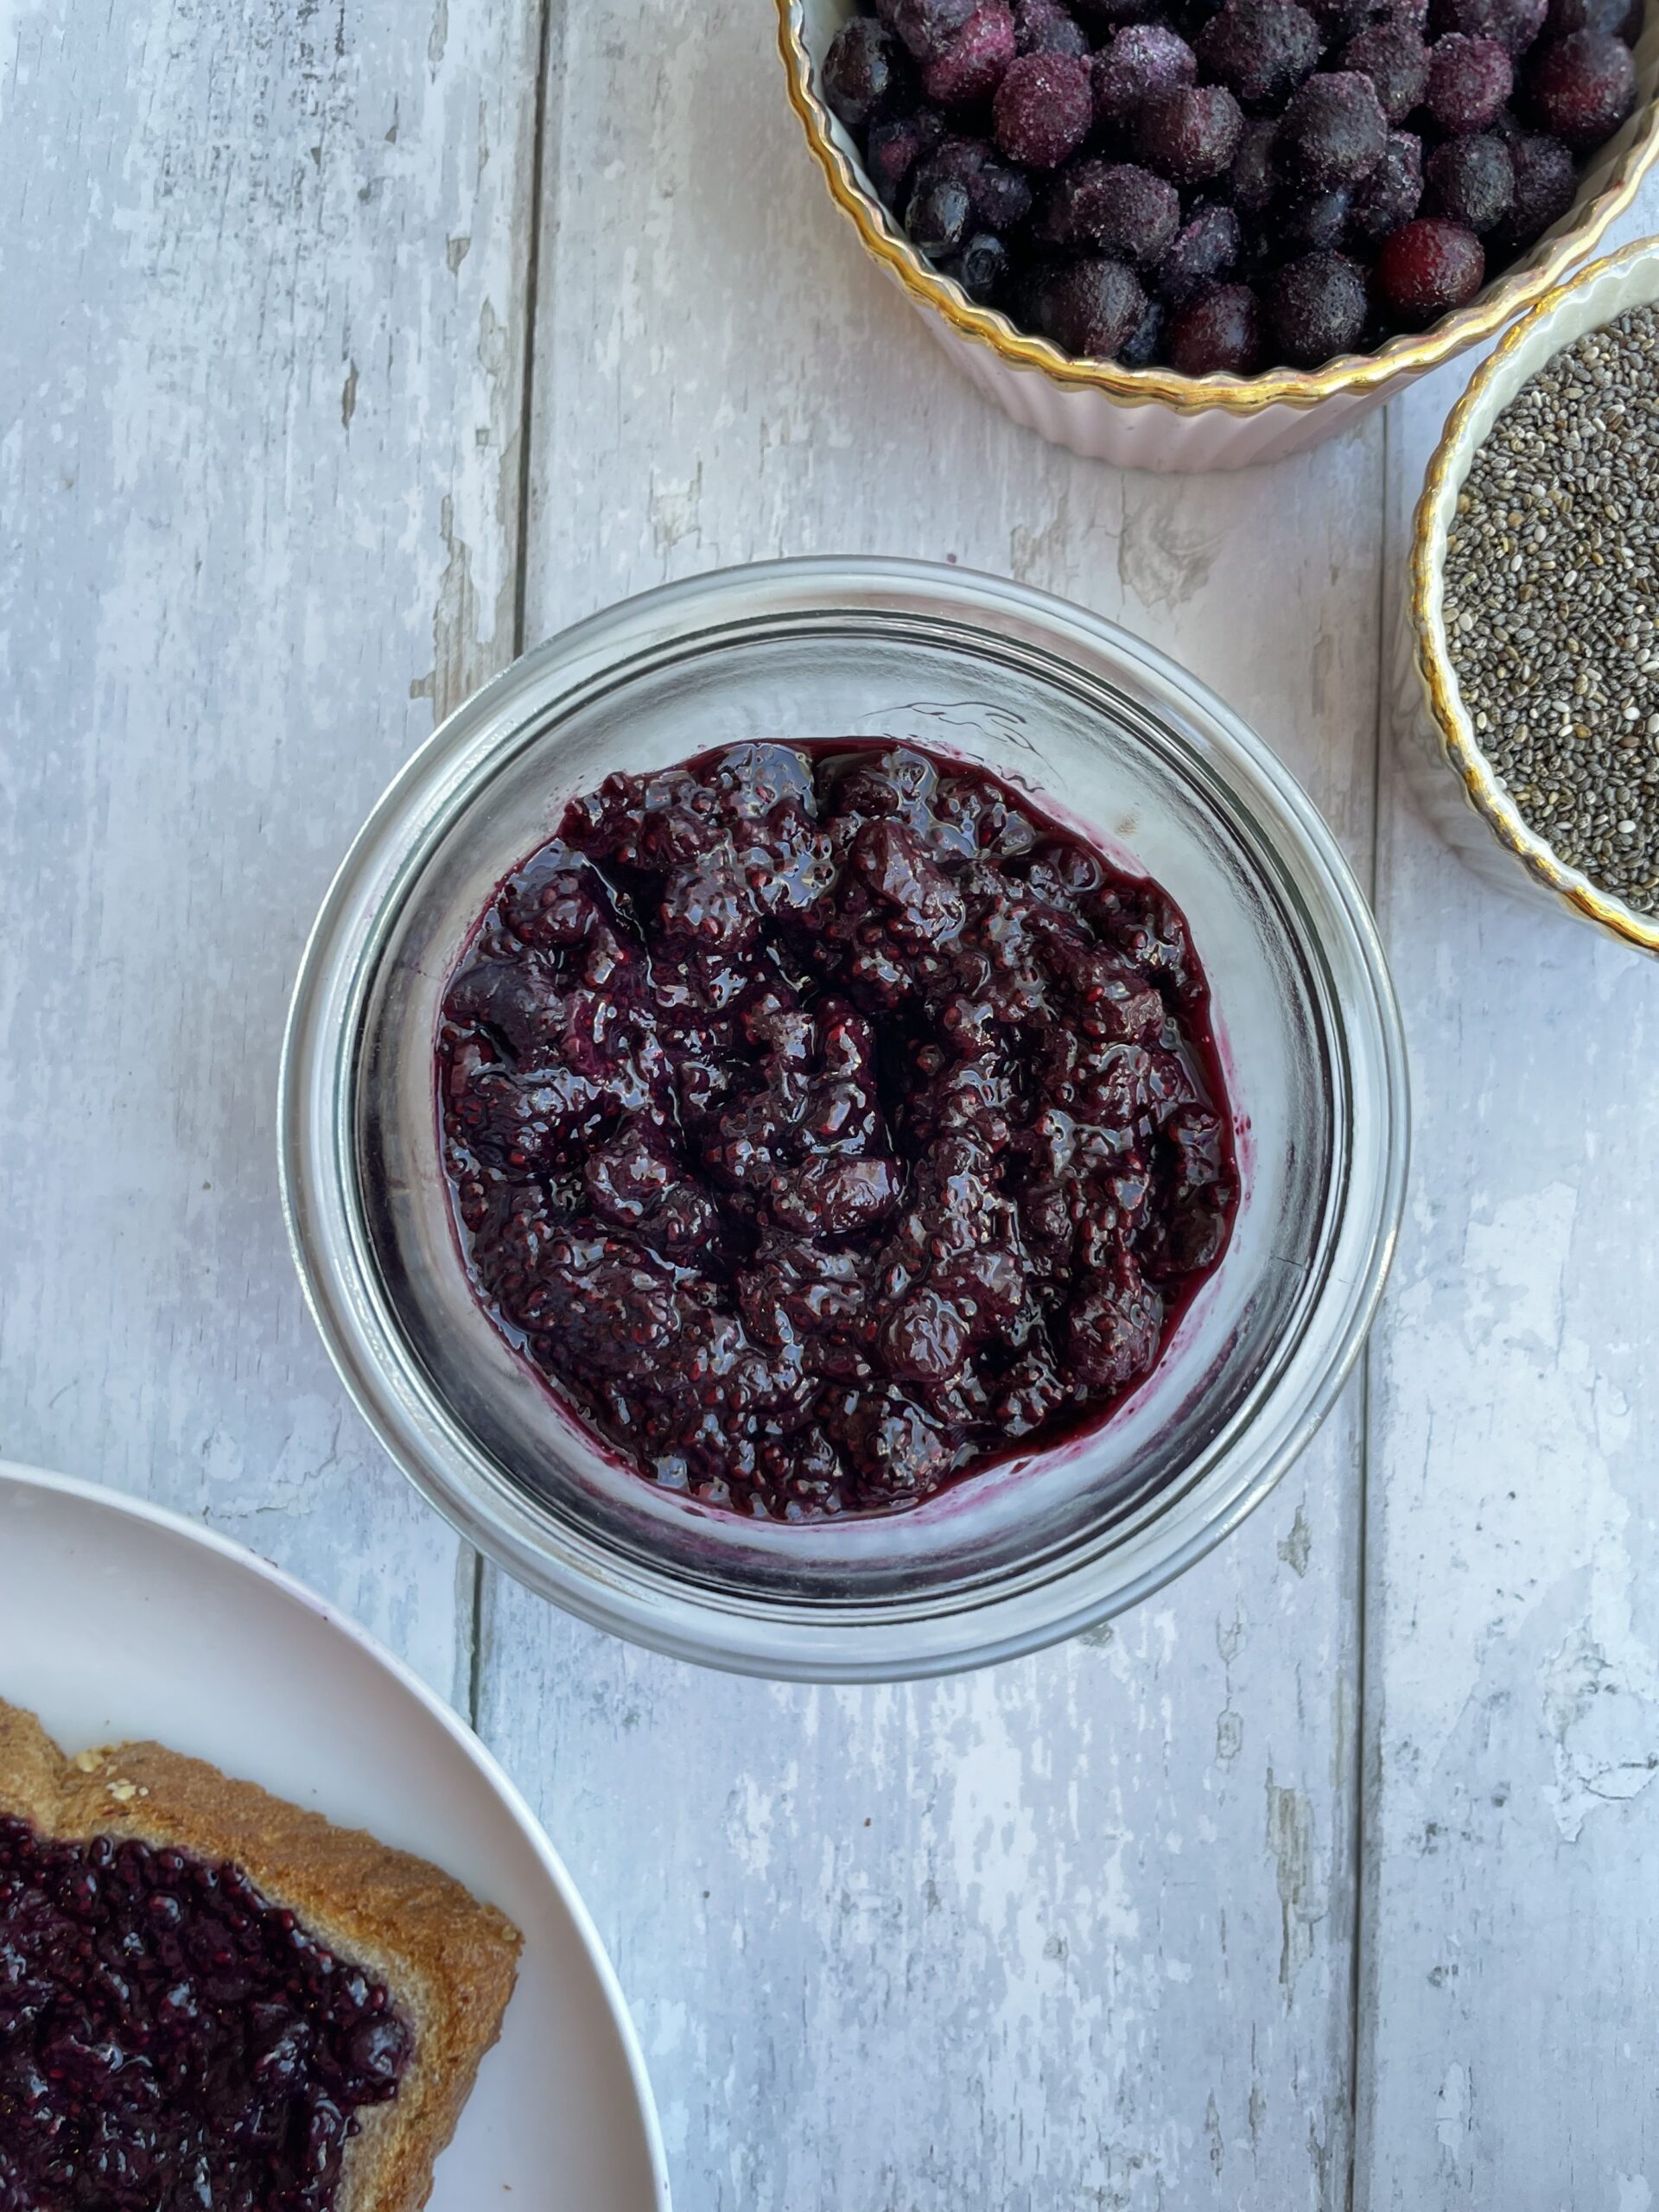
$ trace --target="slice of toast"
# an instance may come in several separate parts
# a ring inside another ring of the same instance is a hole
[[[339,1828],[322,1817],[154,1743],[129,1744],[66,1759],[33,1714],[0,1700],[0,1815],[21,1815],[43,1837],[67,1841],[128,1838],[240,1867],[274,1907],[289,1910],[338,1958],[384,1983],[414,2031],[414,2052],[394,2101],[365,2107],[345,2157],[336,2212],[416,2212],[429,2198],[435,2163],[453,2134],[484,2056],[497,2039],[514,1983],[521,1937],[510,1921],[427,1862],[385,1847],[367,1833]]]

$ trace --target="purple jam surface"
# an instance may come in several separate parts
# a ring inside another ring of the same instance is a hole
[[[614,777],[568,808],[558,834],[503,885],[445,988],[438,1046],[439,1116],[462,1250],[484,1310],[596,1432],[644,1476],[718,1508],[792,1521],[914,1505],[956,1475],[1091,1427],[1151,1372],[1185,1305],[1224,1252],[1237,1199],[1231,1119],[1211,1039],[1207,987],[1179,911],[989,776],[910,749],[851,739],[804,746],[744,745],[647,778]]]
[[[0,1816],[0,2212],[327,2212],[336,2202],[343,2154],[362,2108],[393,2099],[411,2056],[411,2032],[383,1987],[339,1961],[265,1899],[239,1870],[130,1840],[47,1841],[20,1819]]]

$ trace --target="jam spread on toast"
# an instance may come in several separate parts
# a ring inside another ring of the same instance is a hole
[[[41,1836],[23,1820],[0,1816],[0,2212],[329,2212],[337,2202],[344,2155],[364,2109],[395,2098],[411,2057],[412,2033],[385,1987],[334,1955],[234,1867],[129,1840],[57,1840]]]

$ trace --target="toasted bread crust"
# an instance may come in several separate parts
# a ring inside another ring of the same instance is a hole
[[[485,2053],[496,2040],[513,1986],[521,1939],[510,1921],[427,1862],[384,1846],[368,1833],[336,1827],[324,1818],[154,1743],[138,1743],[65,1759],[34,1716],[0,1700],[0,1812],[20,1814],[41,1833],[74,1841],[107,1834],[239,1866],[273,1904],[291,1911],[337,1955],[383,1980],[415,2029],[414,2057],[394,2102],[363,2111],[361,2133],[347,2148],[338,2212],[417,2212],[430,2195],[434,2163],[452,2136]]]

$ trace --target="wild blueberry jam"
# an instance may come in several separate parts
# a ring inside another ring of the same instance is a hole
[[[991,777],[913,750],[852,740],[801,747],[747,744],[650,777],[614,777],[568,808],[558,834],[502,886],[445,988],[438,1046],[439,1117],[461,1241],[477,1297],[505,1335],[639,1472],[714,1506],[791,1521],[912,1505],[962,1471],[1091,1425],[1150,1373],[1181,1311],[1226,1247],[1237,1193],[1230,1111],[1211,1040],[1207,988],[1181,914],[1154,885],[1128,876]]]
[[[0,2212],[328,2212],[336,2202],[343,2154],[362,2108],[393,2099],[410,2058],[411,2034],[385,1988],[340,1961],[265,1899],[240,1870],[131,1840],[49,1841],[20,1819],[0,1817]]]

